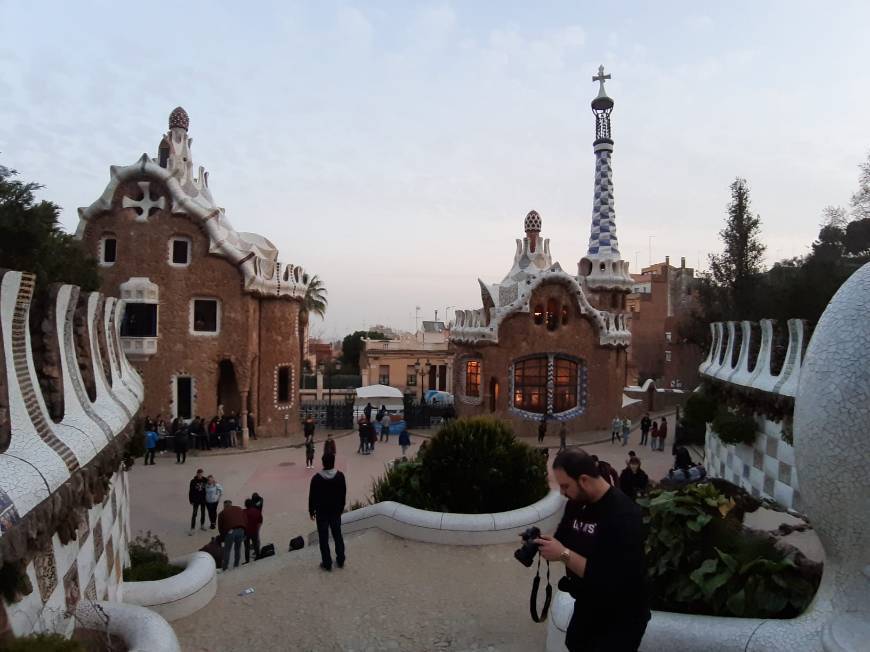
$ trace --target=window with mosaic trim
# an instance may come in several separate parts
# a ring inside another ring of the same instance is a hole
[[[545,413],[547,408],[547,382],[548,360],[547,356],[540,356],[519,361],[514,364],[514,376],[513,403],[515,408],[534,413]]]
[[[481,368],[479,360],[467,360],[465,366],[465,395],[469,397],[480,397],[480,388]]]
[[[578,363],[572,360],[556,357],[554,361],[554,412],[558,413],[572,409],[578,405]]]

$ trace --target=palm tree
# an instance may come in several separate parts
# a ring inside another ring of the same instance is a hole
[[[324,318],[328,303],[326,296],[328,291],[320,278],[316,274],[309,278],[306,274],[302,280],[307,282],[306,290],[300,312],[299,327],[300,360],[304,360],[307,342],[307,338],[309,319],[311,314],[317,315]]]

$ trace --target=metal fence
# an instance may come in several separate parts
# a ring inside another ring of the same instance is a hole
[[[408,428],[429,428],[434,426],[438,426],[456,417],[453,405],[443,405],[427,403],[422,403],[406,396],[404,400],[404,418]]]
[[[310,401],[302,403],[300,407],[300,412],[302,420],[312,417],[317,425],[333,429],[351,429],[355,427],[353,415],[353,402],[339,398],[332,401]]]

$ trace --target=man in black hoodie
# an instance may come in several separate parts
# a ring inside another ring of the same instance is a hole
[[[575,600],[574,611],[566,634],[566,647],[572,652],[635,652],[639,647],[651,615],[646,584],[646,566],[644,556],[644,537],[641,509],[617,488],[610,486],[602,476],[600,466],[590,454],[578,449],[569,449],[558,454],[553,464],[554,476],[563,495],[569,499],[562,519],[553,537],[543,536],[535,541],[543,558],[549,561],[562,561],[566,568],[566,577],[559,582],[560,589],[568,591]]]
[[[329,545],[329,533],[331,530],[335,546],[336,563],[339,568],[343,568],[345,561],[345,551],[341,528],[341,518],[346,500],[346,483],[343,473],[335,469],[335,455],[327,453],[322,456],[323,470],[311,478],[309,500],[309,513],[312,520],[316,520],[322,561],[320,567],[327,572],[332,570],[332,560]]]
[[[189,534],[192,535],[194,531],[197,511],[200,510],[200,530],[206,530],[205,524],[206,500],[206,489],[207,479],[204,475],[202,469],[197,469],[195,477],[190,481],[189,490],[189,501],[193,509],[191,519],[191,524]]]

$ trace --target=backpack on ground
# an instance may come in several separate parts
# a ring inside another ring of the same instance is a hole
[[[275,555],[275,548],[274,544],[267,544],[262,546],[257,557],[257,560],[264,559],[262,558],[270,557]]]
[[[302,549],[304,546],[304,540],[302,536],[299,536],[292,538],[289,544],[289,551],[292,551]]]

